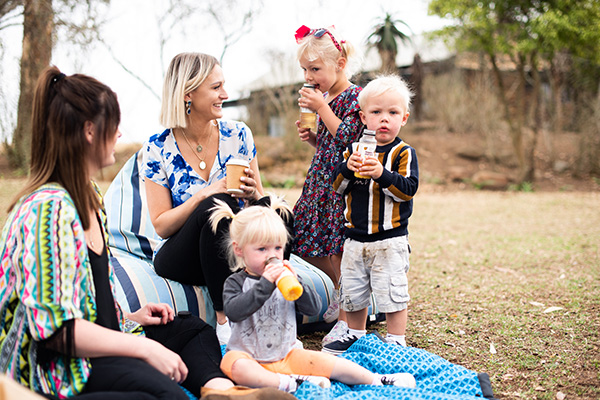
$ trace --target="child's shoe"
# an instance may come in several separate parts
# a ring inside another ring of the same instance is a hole
[[[357,336],[351,335],[348,332],[346,335],[338,340],[334,341],[323,346],[322,351],[323,352],[335,355],[343,354],[349,348],[359,339]]]
[[[406,342],[405,336],[401,336],[395,335],[393,337],[388,334],[385,338],[385,343],[395,344],[403,347],[407,347]]]
[[[227,345],[231,335],[231,328],[228,320],[226,323],[222,324],[216,323],[216,332],[218,340],[220,345]]]
[[[322,340],[322,344],[325,345],[334,341],[338,340],[347,335],[348,331],[348,326],[346,322],[340,319],[334,326],[328,334],[324,336]]]
[[[339,315],[339,290],[334,290],[331,302],[323,315],[324,322],[330,323],[338,319]]]
[[[330,381],[327,377],[308,375],[301,375],[291,374],[290,376],[296,380],[297,388],[304,382],[309,382],[321,387],[322,388],[328,388],[332,385]]]
[[[391,385],[399,387],[416,388],[416,381],[413,375],[409,373],[397,373],[393,374],[387,374],[381,375],[381,385]]]

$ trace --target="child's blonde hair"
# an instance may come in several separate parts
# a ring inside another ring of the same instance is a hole
[[[359,108],[364,109],[368,98],[377,96],[392,90],[397,92],[402,97],[406,111],[408,112],[410,108],[411,100],[414,94],[405,81],[400,76],[393,74],[386,75],[382,75],[378,76],[367,84],[358,95]]]
[[[229,237],[227,240],[228,257],[230,262],[230,268],[233,272],[243,269],[243,260],[235,255],[232,244],[234,241],[239,247],[243,247],[249,244],[280,244],[284,247],[290,236],[283,219],[289,220],[292,214],[292,209],[281,197],[273,196],[269,196],[271,206],[256,205],[245,208],[235,214],[228,204],[223,201],[216,199],[216,204],[211,210],[210,222],[212,230],[216,232],[218,225],[222,219],[227,218],[232,219],[229,229]],[[277,212],[278,210],[282,215],[281,217]]]
[[[333,37],[340,47],[341,51],[336,46],[332,38],[327,33],[320,37],[316,37],[313,33],[309,34],[298,41],[299,45],[297,53],[297,59],[304,57],[309,61],[314,61],[320,58],[326,65],[337,66],[337,63],[340,58],[345,58],[347,62],[345,72],[347,76],[351,75],[349,64],[355,57],[356,53],[353,45],[347,41],[342,39],[333,26],[326,29]]]

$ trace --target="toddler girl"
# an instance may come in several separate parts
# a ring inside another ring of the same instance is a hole
[[[298,58],[306,82],[313,85],[315,90],[304,88],[300,90],[299,106],[310,109],[318,114],[319,120],[316,132],[301,127],[297,120],[299,138],[316,148],[302,191],[294,209],[295,218],[293,251],[307,261],[321,269],[332,279],[335,288],[334,297],[324,316],[325,322],[332,322],[339,316],[338,323],[324,339],[324,344],[337,340],[347,332],[347,326],[343,312],[339,315],[339,284],[341,255],[343,248],[344,233],[343,198],[332,189],[333,172],[336,165],[343,160],[343,152],[348,145],[357,140],[363,128],[359,115],[359,107],[357,98],[361,88],[351,83],[348,78],[348,61],[354,54],[354,47],[338,35],[333,27],[317,29],[311,29],[303,25],[296,31],[296,39],[299,45]]]
[[[286,268],[296,274],[289,262],[284,259],[283,263],[271,262],[272,257],[281,260],[288,235],[285,224],[280,216],[291,215],[291,210],[280,198],[273,198],[270,207],[256,206],[247,207],[236,215],[226,203],[218,201],[210,218],[211,224],[215,230],[222,219],[231,217],[229,244],[229,256],[234,273],[225,281],[223,295],[225,313],[231,324],[232,333],[221,366],[224,373],[237,383],[253,387],[273,387],[289,392],[295,392],[299,384],[307,380],[322,387],[330,387],[329,378],[351,385],[364,384],[416,387],[414,377],[407,373],[381,375],[373,373],[359,365],[348,360],[324,353],[295,347],[296,339],[296,312],[306,315],[313,315],[319,312],[320,299],[311,285],[305,285],[299,277],[303,290],[302,295],[295,301],[286,300],[276,286],[276,280]]]

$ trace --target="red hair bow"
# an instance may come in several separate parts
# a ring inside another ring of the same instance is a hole
[[[298,43],[304,38],[310,34],[312,30],[308,27],[304,25],[303,25],[299,28],[298,28],[295,34],[295,38],[297,43]]]

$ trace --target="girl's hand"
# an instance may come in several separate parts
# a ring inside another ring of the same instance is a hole
[[[231,193],[232,197],[237,197],[245,199],[252,199],[256,200],[261,197],[257,190],[257,183],[255,179],[255,172],[250,168],[246,168],[245,171],[246,176],[242,176],[240,179],[243,184],[239,186],[243,191],[243,193]]]
[[[140,358],[157,369],[162,373],[171,378],[175,382],[180,383],[186,380],[188,372],[188,368],[177,353],[173,352],[154,340],[144,337],[142,343],[141,356]]]
[[[283,263],[286,268],[289,269],[296,278],[298,277],[296,272],[292,265],[291,264],[289,260],[283,260]]]
[[[281,264],[272,264],[272,263],[267,265],[263,271],[263,272],[262,276],[270,282],[274,284],[284,270],[286,268]]]
[[[301,96],[298,100],[299,107],[307,108],[313,111],[318,113],[323,106],[328,106],[323,96],[323,93],[318,89],[313,90],[308,88],[302,88],[299,92]]]
[[[383,173],[383,166],[379,161],[377,157],[370,156],[366,157],[362,165],[358,171],[361,175],[369,176],[374,179],[378,179]]]
[[[158,304],[154,303],[147,303],[147,304],[135,312],[126,314],[126,317],[131,320],[138,323],[143,326],[158,325],[163,325],[169,322],[173,321],[175,314],[173,309],[169,305],[162,303]]]
[[[316,133],[307,128],[300,128],[300,120],[296,121],[297,131],[298,129],[298,135],[301,141],[306,142],[314,147],[316,146]]]

